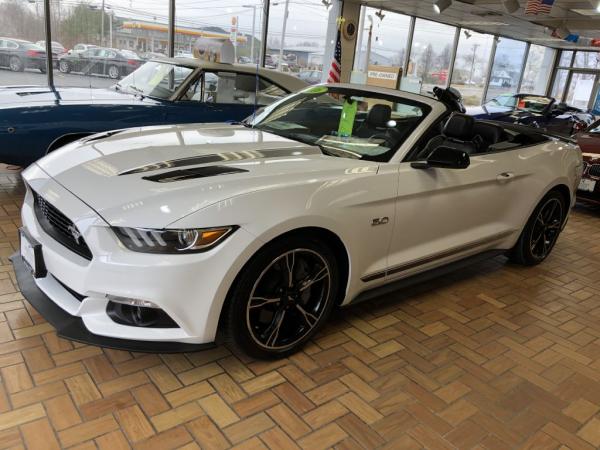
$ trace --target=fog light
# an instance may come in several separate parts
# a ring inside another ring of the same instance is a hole
[[[127,305],[134,306],[138,307],[153,308],[159,309],[159,306],[150,301],[138,299],[108,295],[107,294],[107,299],[112,302]]]

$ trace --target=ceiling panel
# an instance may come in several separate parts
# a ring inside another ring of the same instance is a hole
[[[600,38],[600,15],[595,9],[599,1],[575,0],[556,0],[555,4],[550,15],[525,16],[524,11],[527,0],[520,0],[521,8],[512,15],[505,12],[501,0],[454,0],[451,6],[440,14],[434,13],[432,5],[434,0],[379,0],[361,2],[372,7],[386,9],[405,14],[412,15],[479,31],[527,41],[532,43],[567,49],[586,48],[550,36],[549,28],[565,27],[572,32],[577,33],[584,37],[595,38]]]

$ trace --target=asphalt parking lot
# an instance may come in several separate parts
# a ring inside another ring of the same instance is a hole
[[[54,74],[55,86],[83,87],[102,88],[106,88],[115,84],[115,81],[107,77],[97,76],[91,76],[79,74],[64,74],[55,69]],[[27,70],[23,72],[11,72],[10,70],[0,69],[0,86],[13,85],[43,85],[47,83],[47,76],[36,70]]]

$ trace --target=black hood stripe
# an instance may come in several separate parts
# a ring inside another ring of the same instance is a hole
[[[202,167],[199,167],[169,171],[154,175],[142,177],[145,180],[160,183],[167,183],[214,176],[231,174],[248,172],[247,170],[234,167],[222,166],[206,166]]]
[[[289,149],[257,150],[234,152],[226,152],[214,154],[202,155],[159,162],[142,166],[121,172],[117,175],[121,176],[142,173],[159,170],[177,168],[196,165],[220,162],[234,162],[246,160],[295,156],[316,155],[322,153],[316,148],[304,148],[302,149]]]

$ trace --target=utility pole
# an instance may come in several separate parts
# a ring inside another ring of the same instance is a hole
[[[254,62],[254,57],[255,51],[254,53],[255,35],[255,27],[256,13],[256,9],[258,5],[244,5],[241,7],[248,8],[252,8],[253,10],[252,27],[252,31],[251,52],[251,60],[253,64]]]
[[[474,65],[476,57],[476,54],[478,47],[481,45],[476,43],[472,45],[474,46],[473,47],[472,62],[469,79],[469,84],[472,84],[472,79],[474,72]]]
[[[281,38],[281,42],[279,55],[278,68],[281,72],[282,67],[284,47],[285,45],[285,38],[287,23],[289,12],[289,0],[286,0],[284,13],[282,33]]]
[[[104,26],[105,16],[104,18],[105,12],[105,0],[102,0],[101,11],[101,38],[100,40],[101,46],[105,46],[105,39]]]
[[[368,30],[368,37],[365,62],[364,70],[367,75],[369,71],[370,58],[371,52],[372,39],[373,23],[373,17],[370,15],[368,15],[368,19],[370,24]]]
[[[174,57],[175,51],[175,19],[176,9],[175,0],[169,0],[169,15],[168,38],[168,43],[167,56]]]
[[[113,48],[114,48],[113,39],[113,15],[114,13],[111,9],[111,13],[109,17],[109,31],[110,47]]]

